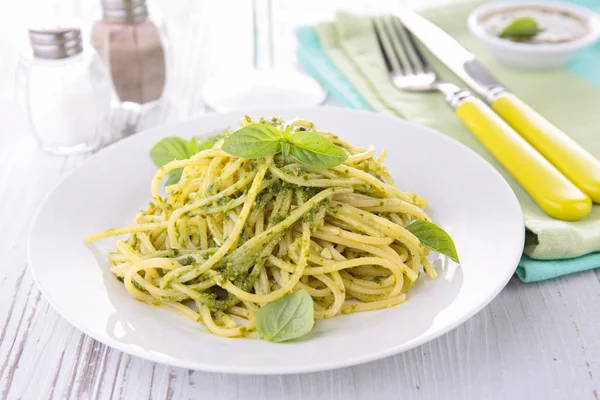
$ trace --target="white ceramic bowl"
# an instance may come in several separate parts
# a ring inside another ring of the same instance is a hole
[[[510,66],[529,69],[541,69],[556,68],[562,66],[571,55],[591,45],[600,38],[600,15],[584,7],[571,4],[549,1],[505,1],[486,4],[477,8],[469,15],[468,26],[471,33],[478,37],[499,60]],[[541,6],[571,13],[587,22],[589,29],[588,33],[581,38],[573,41],[562,43],[536,44],[515,42],[497,37],[487,32],[481,24],[482,19],[494,11],[513,8],[523,8],[529,6]]]

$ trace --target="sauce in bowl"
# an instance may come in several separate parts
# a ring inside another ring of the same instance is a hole
[[[491,35],[499,37],[506,26],[521,18],[531,18],[535,20],[540,30],[537,34],[526,39],[519,39],[520,42],[535,44],[550,44],[571,42],[580,39],[589,33],[589,29],[587,21],[570,12],[542,6],[525,6],[519,7],[505,8],[491,12],[481,18],[480,23],[486,32]],[[504,38],[507,40],[514,40],[509,38]]]

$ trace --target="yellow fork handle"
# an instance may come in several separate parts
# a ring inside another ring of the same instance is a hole
[[[479,99],[471,97],[462,101],[456,108],[457,115],[477,138],[483,144],[520,184],[546,213],[555,218],[570,221],[578,220],[586,216],[591,210],[592,205],[590,198],[581,191],[504,121]]]
[[[570,180],[595,202],[600,204],[600,161],[590,154],[563,132],[513,94],[505,92],[491,103],[492,109],[499,115],[546,158],[552,163]]]

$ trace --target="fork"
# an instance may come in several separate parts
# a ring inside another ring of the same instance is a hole
[[[399,19],[393,16],[374,17],[372,21],[380,49],[392,83],[399,89],[412,92],[440,91],[459,118],[475,136],[521,185],[544,211],[554,218],[571,221],[583,218],[591,210],[591,200],[524,139],[486,105],[469,91],[461,88],[451,83],[439,81],[436,74],[421,53],[412,35],[404,28]]]

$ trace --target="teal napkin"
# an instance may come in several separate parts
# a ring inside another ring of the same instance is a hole
[[[327,89],[330,97],[338,104],[348,108],[375,111],[375,110],[362,95],[336,66],[327,55],[320,41],[315,28],[306,26],[302,26],[295,29],[295,35],[299,44],[297,51],[298,61],[302,68],[311,75]]]
[[[575,258],[558,260],[536,260],[523,255],[517,268],[516,273],[523,282],[532,282],[544,280],[587,270],[593,269],[600,266],[600,253],[592,253]]]
[[[301,27],[296,30],[296,36],[299,42],[298,57],[301,65],[330,91],[330,95],[340,104],[350,108],[373,110],[373,108],[369,103],[331,60],[325,51],[314,28],[310,27]],[[560,260],[536,260],[524,255],[516,272],[524,282],[533,282],[594,268],[600,266],[600,253],[593,253],[578,257]],[[594,68],[600,61],[600,44],[579,55],[569,62],[568,68],[592,82],[600,84],[600,71]]]
[[[295,33],[300,45],[297,51],[299,63],[304,70],[310,74],[325,87],[326,87],[330,96],[335,99],[337,104],[347,108],[358,109],[373,111],[374,110],[364,97],[363,97],[337,68],[326,54],[324,49],[314,28],[310,27],[300,27],[296,29]]]

